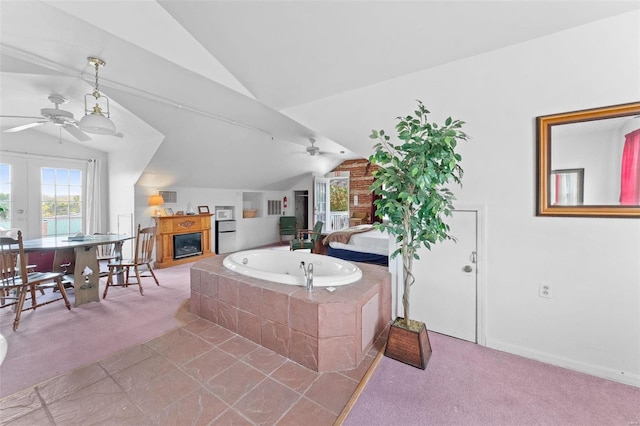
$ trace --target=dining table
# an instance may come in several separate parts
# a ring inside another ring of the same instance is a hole
[[[60,271],[62,260],[71,251],[73,252],[74,264],[73,274],[65,277],[73,281],[75,297],[74,307],[87,303],[100,301],[99,292],[99,286],[100,270],[97,253],[97,246],[105,244],[113,244],[115,260],[122,260],[122,243],[135,237],[127,234],[95,234],[93,235],[50,237],[35,238],[23,241],[23,245],[25,253],[40,251],[54,251],[53,268],[55,272]],[[122,285],[124,278],[121,269],[116,276],[116,282]]]

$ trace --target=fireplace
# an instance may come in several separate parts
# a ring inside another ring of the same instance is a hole
[[[160,216],[155,216],[154,220],[156,224],[157,233],[156,238],[156,260],[154,264],[154,268],[161,268],[189,263],[197,259],[209,257],[215,255],[212,251],[211,228],[212,223],[211,218],[214,214],[206,213],[207,214]],[[174,237],[192,234],[200,234],[200,239],[199,248],[196,253],[201,252],[201,254],[195,254],[184,257],[182,252],[176,256],[174,249],[175,245]]]
[[[174,259],[180,259],[192,256],[197,256],[202,254],[202,232],[196,232],[198,233],[178,234],[173,236],[173,247]]]

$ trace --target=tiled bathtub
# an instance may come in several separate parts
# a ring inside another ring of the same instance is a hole
[[[352,284],[338,287],[331,293],[325,288],[317,288],[309,293],[302,287],[279,284],[243,276],[227,270],[222,264],[224,256],[215,256],[196,262],[191,269],[191,312],[224,327],[315,371],[338,371],[357,367],[377,337],[391,320],[391,294],[390,275],[385,267],[358,263],[363,273],[363,278]]]

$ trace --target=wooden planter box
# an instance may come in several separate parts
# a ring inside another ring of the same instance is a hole
[[[401,324],[402,318],[398,317],[390,327],[387,344],[384,355],[388,357],[418,368],[425,369],[432,352],[425,324],[421,322],[421,327],[419,331],[415,331],[404,328]]]

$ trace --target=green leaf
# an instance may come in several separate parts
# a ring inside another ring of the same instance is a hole
[[[400,143],[391,143],[391,137],[382,130],[372,132],[371,137],[378,140],[374,147],[374,152],[370,157],[371,163],[377,165],[377,169],[373,173],[374,180],[369,189],[379,198],[374,201],[376,213],[388,219],[381,227],[392,235],[401,247],[393,252],[391,256],[404,255],[403,263],[407,264],[408,259],[417,258],[415,250],[422,246],[430,249],[432,244],[452,238],[449,234],[449,228],[441,219],[451,215],[453,194],[446,186],[452,183],[460,184],[463,171],[459,164],[462,159],[461,155],[455,152],[458,142],[469,138],[460,129],[464,122],[447,117],[444,126],[428,121],[429,112],[420,100],[413,115],[396,117],[395,136]]]

